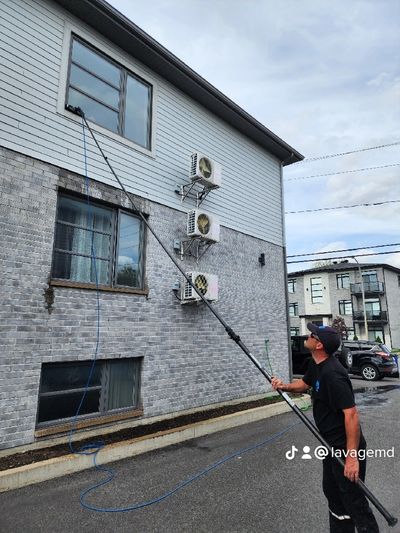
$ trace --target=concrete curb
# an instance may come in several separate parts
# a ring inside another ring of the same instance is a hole
[[[162,432],[108,445],[97,454],[97,464],[105,464],[195,438],[260,420],[290,411],[290,407],[284,401],[274,404],[260,407],[204,421]],[[0,492],[12,490],[87,469],[93,467],[93,456],[68,454],[67,455],[28,465],[0,472]],[[295,404],[309,405],[310,400],[308,395],[295,400]]]

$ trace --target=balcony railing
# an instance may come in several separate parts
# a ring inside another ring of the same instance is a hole
[[[374,294],[384,294],[385,290],[384,284],[385,283],[376,281],[374,282],[364,282],[364,291],[365,293]],[[362,294],[362,284],[360,283],[355,283],[350,285],[350,289],[352,294]]]
[[[366,315],[368,323],[369,322],[387,322],[387,311],[366,311]],[[364,320],[364,312],[362,311],[354,311],[353,313],[353,317],[354,321],[361,322],[365,321]]]

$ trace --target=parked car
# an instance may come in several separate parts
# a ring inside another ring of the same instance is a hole
[[[363,379],[370,381],[382,379],[386,376],[389,377],[399,377],[399,370],[396,359],[387,347],[383,344],[370,341],[343,341],[339,350],[334,354],[350,374],[361,375]],[[304,346],[304,341],[308,338],[307,334],[302,336],[292,336],[291,339],[293,372],[297,374],[305,374],[311,359],[311,354]]]
[[[304,342],[308,337],[306,334],[301,336],[292,336],[291,339],[292,361],[293,372],[297,374],[303,374],[307,371],[308,365],[312,357],[310,351],[304,347]],[[345,349],[342,345],[338,351],[334,354],[345,368],[347,368],[348,354],[351,350]]]
[[[396,359],[385,344],[369,341],[356,340],[358,341],[343,341],[346,361],[349,373],[354,374],[361,375],[363,379],[370,381],[382,379],[385,377],[399,377],[399,370]]]

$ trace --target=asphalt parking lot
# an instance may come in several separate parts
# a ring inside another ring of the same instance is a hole
[[[311,433],[302,425],[296,425],[275,440],[246,453],[242,453],[159,503],[135,511],[112,513],[89,511],[80,506],[79,496],[82,491],[101,480],[105,475],[93,469],[17,490],[0,494],[0,531],[4,533],[27,532],[162,532],[236,532],[323,533],[328,531],[328,514],[321,488],[321,462],[312,455],[318,443]],[[114,480],[88,496],[87,501],[102,508],[120,508],[160,496],[194,474],[234,452],[261,442],[298,421],[292,412],[269,419],[228,430],[111,464],[117,475]],[[400,450],[399,412],[400,394],[400,380],[392,379],[371,383],[353,377],[363,429],[369,448],[394,449],[394,457],[369,458],[366,484],[393,515],[400,516],[400,463],[398,457]],[[390,529],[376,511],[381,531],[400,532],[399,528]],[[291,461],[284,455],[294,446],[300,451]],[[312,459],[304,460],[301,456],[304,446],[309,446]]]

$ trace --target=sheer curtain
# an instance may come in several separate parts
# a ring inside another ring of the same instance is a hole
[[[70,275],[72,280],[87,282],[94,281],[96,280],[91,280],[91,265],[92,261],[90,257],[86,257],[79,255],[73,255],[71,259],[71,268]],[[90,238],[93,234],[93,232],[78,228],[74,228],[74,231],[72,243],[72,252],[79,254],[91,255],[91,245]],[[73,223],[79,226],[88,227],[90,220],[90,215],[82,209],[76,209],[74,212],[75,218]],[[96,250],[94,255],[97,255]]]
[[[107,390],[107,396],[105,400],[105,410],[134,406],[138,404],[139,377],[140,359],[131,359],[129,360],[121,360],[109,362],[106,368],[108,385]]]

